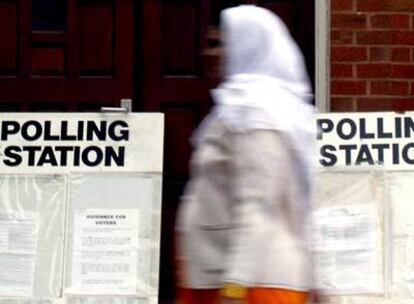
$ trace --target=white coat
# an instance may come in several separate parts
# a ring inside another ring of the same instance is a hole
[[[220,288],[225,281],[250,286],[285,288],[295,290],[308,290],[311,282],[311,263],[308,248],[307,233],[308,209],[298,206],[301,190],[296,180],[293,155],[282,133],[269,130],[253,130],[243,133],[233,132],[221,121],[213,119],[205,127],[204,141],[200,142],[193,155],[191,166],[192,175],[180,207],[177,228],[180,242],[178,245],[182,259],[184,284],[187,288]]]

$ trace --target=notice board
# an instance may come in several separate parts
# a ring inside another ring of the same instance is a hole
[[[317,122],[319,129],[317,140],[318,153],[315,198],[315,205],[313,219],[313,238],[312,245],[316,264],[318,286],[328,295],[326,303],[373,303],[377,304],[406,303],[414,303],[414,231],[412,221],[414,217],[413,187],[414,183],[414,113],[375,112],[370,113],[328,113],[318,115]]]
[[[84,113],[1,113],[0,118],[0,303],[93,303],[136,304],[157,302],[158,293],[163,137],[164,119],[162,114],[154,113],[136,114]]]

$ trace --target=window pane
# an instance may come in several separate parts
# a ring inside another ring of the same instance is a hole
[[[66,30],[67,18],[67,1],[63,0],[32,0],[32,29],[35,30],[58,31],[62,31]]]

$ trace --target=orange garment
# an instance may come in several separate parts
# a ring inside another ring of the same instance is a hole
[[[309,293],[283,289],[269,288],[252,288],[248,290],[247,297],[243,303],[244,304],[306,304],[309,297]],[[178,296],[179,300],[176,304],[219,304],[219,289],[190,289],[180,288]]]
[[[306,304],[309,297],[309,292],[302,292],[282,289],[260,288],[253,288],[248,291],[247,300],[247,304]]]

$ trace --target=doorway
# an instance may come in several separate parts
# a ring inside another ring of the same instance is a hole
[[[166,123],[165,143],[161,248],[160,293],[160,303],[171,303],[174,297],[174,236],[175,216],[180,198],[188,178],[188,163],[191,153],[190,138],[193,131],[212,106],[208,90],[218,82],[218,53],[216,49],[218,37],[219,14],[222,9],[249,2],[265,7],[279,15],[285,22],[304,54],[309,74],[313,85],[315,84],[315,0],[264,0],[252,1],[230,0],[144,0],[137,15],[143,17],[139,22],[141,43],[138,48],[142,53],[135,73],[142,78],[137,98],[141,107],[136,110],[153,111],[161,111],[165,113]]]
[[[133,98],[133,111],[160,111],[165,113],[166,125],[164,159],[164,181],[161,246],[160,303],[167,303],[174,298],[174,222],[179,199],[188,178],[188,161],[191,154],[189,139],[193,131],[211,107],[209,89],[218,82],[218,55],[216,51],[219,13],[223,8],[249,2],[268,8],[279,15],[284,20],[303,51],[312,83],[315,84],[315,0],[141,0],[9,0],[0,2],[0,111],[29,111],[56,112],[98,111],[103,106],[118,106],[121,98]]]

